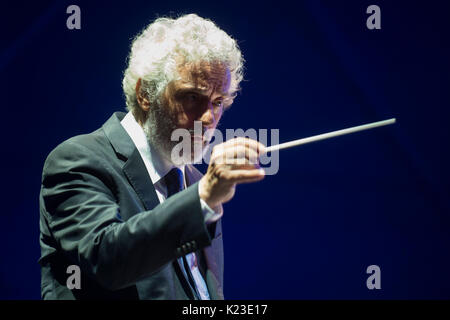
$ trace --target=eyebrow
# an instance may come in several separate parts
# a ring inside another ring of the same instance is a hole
[[[207,90],[195,87],[183,87],[178,90],[181,92],[195,92],[204,95],[206,95]],[[220,95],[225,98],[230,97],[230,94],[227,92],[221,92]]]

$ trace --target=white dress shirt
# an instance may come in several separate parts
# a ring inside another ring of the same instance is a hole
[[[122,125],[132,140],[139,152],[148,172],[149,176],[155,188],[160,204],[167,198],[167,188],[164,182],[164,176],[175,166],[160,156],[156,149],[151,147],[143,129],[137,122],[130,111],[121,122]],[[209,300],[210,298],[206,284],[198,268],[197,259],[195,253],[191,253],[185,256],[188,263],[198,291],[202,300]],[[219,220],[223,213],[222,208],[217,208],[217,212],[213,210],[200,198],[202,210],[205,216],[205,221],[207,224]],[[184,188],[186,188],[185,165],[179,168],[183,173],[184,179]]]

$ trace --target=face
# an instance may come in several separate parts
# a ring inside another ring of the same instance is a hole
[[[220,63],[199,62],[180,64],[178,68],[180,79],[170,82],[165,89],[163,94],[161,106],[149,106],[149,116],[144,126],[144,128],[151,143],[159,148],[166,159],[170,156],[172,149],[178,142],[171,141],[171,135],[174,130],[179,128],[188,130],[192,133],[191,150],[194,150],[194,144],[200,144],[203,151],[209,142],[202,133],[209,129],[215,129],[223,113],[225,107],[229,105],[231,100],[229,95],[230,79],[230,73],[227,67]],[[201,136],[194,136],[194,121],[200,121],[203,129]],[[192,151],[191,162],[200,159],[194,159]]]

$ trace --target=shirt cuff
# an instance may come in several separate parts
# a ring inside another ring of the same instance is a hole
[[[218,206],[213,209],[212,210],[204,200],[200,198],[202,212],[203,212],[205,224],[208,225],[215,222],[221,218],[223,214],[223,209],[221,205]]]

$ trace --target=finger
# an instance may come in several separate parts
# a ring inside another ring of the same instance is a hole
[[[256,181],[263,179],[265,175],[265,173],[263,169],[259,169],[245,170],[239,169],[237,170],[229,170],[220,175],[222,176],[220,177],[231,183],[240,183]]]
[[[240,180],[235,183],[237,184],[241,184],[252,183],[260,181],[264,179],[264,176],[260,176],[260,177],[244,179],[240,179]]]
[[[247,147],[240,145],[235,146],[231,146],[219,148],[215,150],[212,156],[212,161],[218,164],[224,164],[233,163],[234,160],[238,160],[238,163],[242,164],[246,163],[257,164],[259,163],[258,154],[253,150]]]
[[[238,137],[225,141],[224,144],[227,147],[232,146],[236,146],[241,145],[252,149],[260,155],[260,154],[265,153],[265,151],[266,147],[261,143],[255,140],[249,138],[243,137]]]
[[[253,164],[249,162],[243,163],[240,161],[243,159],[230,159],[232,160],[227,160],[227,162],[224,166],[230,170],[249,170],[258,169],[260,168],[259,164]]]

